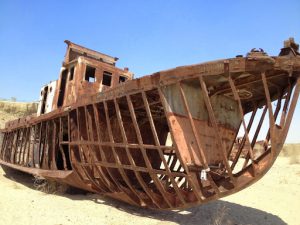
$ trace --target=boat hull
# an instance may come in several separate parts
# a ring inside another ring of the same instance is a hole
[[[38,117],[29,117],[10,122],[2,132],[3,138],[0,156],[0,163],[13,168],[69,184],[73,186],[109,196],[139,206],[160,209],[184,208],[205,203],[239,191],[260,179],[270,168],[281,150],[287,134],[299,95],[300,83],[300,57],[279,57],[275,58],[262,56],[254,59],[248,58],[239,58],[177,68],[130,81],[111,90],[92,96],[83,96],[77,103]],[[264,141],[260,152],[254,148],[259,137],[263,137]],[[286,68],[291,61],[294,66],[292,70]],[[262,129],[264,121],[267,127]]]

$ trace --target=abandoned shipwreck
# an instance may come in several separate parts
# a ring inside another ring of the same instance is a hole
[[[6,168],[11,168],[104,195],[138,206],[161,209],[185,208],[211,201],[236,192],[252,184],[262,177],[271,167],[282,148],[288,132],[299,95],[300,85],[300,62],[299,47],[291,37],[286,41],[278,56],[269,56],[261,49],[254,49],[245,56],[180,67],[156,73],[136,79],[128,69],[120,69],[116,67],[117,58],[100,53],[67,41],[67,50],[58,80],[50,83],[42,88],[37,114],[6,123],[5,128],[1,130],[0,164]],[[260,141],[259,152],[255,145]]]

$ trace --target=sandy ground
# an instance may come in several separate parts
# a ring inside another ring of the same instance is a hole
[[[2,101],[0,99],[0,129],[5,127],[4,126],[6,121],[17,119],[17,118],[29,115],[36,112],[37,110],[37,104],[33,102],[29,103],[24,102],[20,102]]]
[[[32,184],[34,179],[23,175],[18,175],[13,178],[10,178],[0,169],[0,224],[4,224],[41,225],[96,224],[125,225],[130,224],[147,224],[164,225],[168,224],[227,225],[239,224],[248,225],[268,225],[281,225],[285,224],[296,225],[300,224],[299,214],[300,210],[300,164],[289,158],[281,156],[277,160],[274,166],[264,178],[249,188],[238,193],[220,200],[204,205],[181,211],[159,211],[136,208],[123,203],[93,194],[79,195],[70,195],[64,194],[60,195],[46,194],[35,189]]]

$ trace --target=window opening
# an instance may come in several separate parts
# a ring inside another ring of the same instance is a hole
[[[61,81],[59,92],[59,96],[58,99],[57,106],[60,107],[63,105],[65,92],[67,80],[68,70],[65,70],[62,72]]]
[[[123,76],[119,76],[119,83],[125,82],[127,79],[127,77]]]
[[[102,84],[107,86],[111,86],[112,74],[112,73],[105,71],[103,73],[103,77]]]
[[[70,70],[70,74],[69,79],[70,81],[73,80],[74,76],[74,71],[75,67],[72,67]]]
[[[91,83],[96,82],[95,71],[96,73],[96,68],[90,66],[86,66],[85,79],[86,81],[91,82]]]
[[[42,97],[43,95],[42,99],[41,114],[44,114],[45,112],[47,98],[48,92],[48,86],[44,87],[44,88],[42,92]]]

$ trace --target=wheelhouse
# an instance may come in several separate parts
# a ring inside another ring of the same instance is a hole
[[[109,56],[73,43],[69,41],[64,41],[68,46],[63,64],[61,68],[59,79],[57,81],[53,81],[43,87],[42,87],[37,115],[45,114],[64,106],[68,106],[79,100],[79,98],[86,96],[90,96],[114,87],[134,78],[133,77],[133,73],[129,72],[128,68],[121,69],[116,67],[116,62],[118,58]]]

